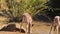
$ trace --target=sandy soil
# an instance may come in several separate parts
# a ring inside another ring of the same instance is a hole
[[[34,25],[32,27],[32,34],[49,34],[50,28],[51,28],[51,24],[50,23],[40,22],[35,22],[37,21],[33,22]],[[12,32],[4,31],[0,31],[0,34],[26,34],[24,33],[16,32]],[[24,22],[23,26],[26,30],[26,24]],[[20,28],[18,27],[20,27],[19,24],[16,23],[16,27]],[[0,29],[4,26],[0,25]],[[4,27],[6,25],[5,23]],[[55,32],[54,34],[56,34]]]

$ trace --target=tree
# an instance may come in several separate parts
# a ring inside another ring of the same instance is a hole
[[[47,3],[46,4],[49,8],[48,7],[49,13],[49,15],[50,13],[53,18],[55,18],[53,17],[57,15],[60,16],[60,3],[59,5],[60,1],[60,0],[51,0]],[[52,15],[53,14],[55,15]]]

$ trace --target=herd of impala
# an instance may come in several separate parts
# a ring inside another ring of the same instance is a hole
[[[26,23],[27,25],[26,33],[31,33],[32,31],[32,27],[31,29],[32,23],[32,16],[28,13],[24,13],[22,18],[22,22],[20,26],[21,29],[23,23]],[[49,33],[50,34],[51,34],[52,29],[55,29],[53,31],[57,30],[57,34],[59,34],[59,30],[60,24],[60,16],[55,16],[52,24],[51,29]]]

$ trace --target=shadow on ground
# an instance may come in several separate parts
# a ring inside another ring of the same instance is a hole
[[[14,32],[18,32],[16,31],[20,32],[20,29],[22,33],[25,33],[24,29],[22,29],[16,28],[16,25],[14,24],[10,24],[6,26],[5,26],[1,29],[0,30],[1,31],[7,31]]]

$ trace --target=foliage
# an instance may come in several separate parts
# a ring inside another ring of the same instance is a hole
[[[43,9],[47,9],[48,6],[43,5],[48,1],[40,0],[22,0],[19,2],[18,2],[15,0],[5,0],[5,3],[8,8],[9,9],[3,9],[1,15],[5,16],[6,17],[10,18],[10,20],[14,21],[12,20],[16,21],[14,20],[19,21],[21,20],[21,15],[22,17],[23,13],[27,12],[31,14],[32,17],[41,12],[45,10]]]
[[[60,1],[60,0],[51,0],[47,3],[45,4],[48,6],[48,10],[45,12],[49,14],[47,15],[53,19],[56,15],[60,16],[60,3],[59,5]]]

